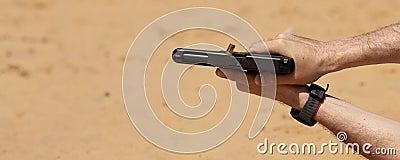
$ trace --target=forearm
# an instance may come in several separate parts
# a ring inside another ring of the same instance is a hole
[[[369,150],[372,154],[377,147],[384,148],[388,148],[393,147],[399,150],[400,146],[400,131],[400,124],[394,121],[377,115],[361,109],[355,106],[338,99],[330,97],[327,97],[325,101],[322,105],[317,113],[314,118],[321,124],[327,128],[335,134],[339,132],[339,131],[343,131],[347,133],[348,137],[347,143],[358,143],[360,147],[360,153],[364,156],[370,159],[379,159],[383,158],[388,159],[398,159],[400,156],[392,155],[376,155],[363,153],[362,148],[361,148],[363,144],[368,143],[372,144],[372,146]]]
[[[359,153],[370,159],[399,159],[400,139],[400,123],[369,112],[346,102],[329,96],[328,95],[320,107],[314,118],[317,122],[325,127],[335,134],[341,131],[345,132],[349,138],[344,143],[357,143],[359,146]],[[296,109],[301,110],[308,98],[307,87],[297,86],[287,86],[278,86],[279,93],[285,93],[283,94],[277,94],[276,99]],[[396,155],[381,155],[373,154],[377,148],[396,148]],[[368,150],[370,154],[363,152],[362,146],[367,143],[372,145]]]
[[[375,31],[358,36],[329,42],[326,45],[327,58],[327,62],[331,66],[330,71],[332,72],[348,68],[366,65],[386,63],[400,63],[400,23],[398,24],[391,25]]]

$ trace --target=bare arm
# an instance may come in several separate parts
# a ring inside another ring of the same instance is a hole
[[[344,143],[356,143],[359,145],[358,152],[368,159],[399,159],[400,157],[399,153],[400,145],[400,123],[369,112],[353,105],[333,97],[327,96],[314,118],[315,120],[335,134],[336,134],[340,131],[347,133],[348,138]],[[277,85],[277,93],[275,99],[299,110],[303,107],[308,98],[308,87],[304,85]],[[236,85],[239,90],[261,96],[261,87],[257,85],[255,79],[256,75],[252,74],[247,74],[247,82],[243,81],[243,79],[230,79],[236,81]],[[389,154],[383,155],[374,154],[377,148],[395,148],[395,154]],[[363,148],[367,150],[371,153],[364,152],[362,147],[366,143],[373,145],[369,148]],[[222,71],[217,70],[216,74],[221,77],[226,78],[225,74]],[[229,71],[225,70],[226,74],[238,74],[242,71]],[[236,76],[228,76],[232,78]]]
[[[328,42],[326,45],[326,50],[329,54],[327,59],[331,59],[329,65],[333,66],[333,70],[330,72],[353,67],[375,64],[390,63],[400,63],[400,24],[394,24],[375,31],[358,36],[334,41]]]
[[[314,118],[317,121],[335,134],[336,134],[340,131],[344,131],[348,136],[346,143],[359,143],[359,153],[369,159],[399,159],[400,157],[398,152],[400,147],[400,123],[369,112],[350,104],[338,99],[330,97],[327,98]],[[379,155],[375,153],[377,148],[396,148],[396,155]],[[362,146],[366,143],[372,144],[372,148],[365,148],[371,153],[363,152]]]
[[[327,42],[322,42],[290,34],[281,34],[276,37],[255,43],[250,47],[250,51],[255,52],[266,52],[264,45],[265,43],[270,53],[279,53],[280,54],[294,58],[296,64],[294,73],[287,75],[277,75],[277,84],[307,84],[315,81],[325,74],[352,67],[375,64],[388,63],[400,63],[400,23],[385,27],[375,31],[354,37]],[[257,80],[261,83],[260,79]]]
[[[376,31],[354,37],[328,42],[327,43],[293,35],[286,34],[282,34],[274,38],[265,40],[254,44],[249,50],[253,52],[265,52],[262,45],[266,44],[270,52],[285,55],[294,58],[296,65],[294,73],[289,75],[277,75],[277,83],[276,100],[280,101],[290,106],[299,110],[305,103],[308,97],[307,86],[304,85],[315,81],[322,76],[328,73],[333,72],[352,67],[375,64],[388,63],[400,63],[400,24],[395,24]],[[364,153],[360,147],[360,153],[364,156],[370,159],[400,159],[399,153],[400,145],[400,123],[369,112],[341,100],[328,96],[320,108],[314,119],[327,128],[335,134],[342,130],[348,134],[348,138],[347,143],[357,143],[361,146],[367,142],[373,145],[369,150],[372,154]],[[247,83],[240,80],[230,79],[236,81],[237,89],[261,96],[261,88],[267,86],[269,82],[263,83],[260,77],[267,77],[272,75],[261,75],[247,74]],[[396,148],[396,155],[381,155],[373,154],[377,148],[392,148]],[[216,71],[217,75],[226,79],[226,76],[219,70]],[[228,71],[229,74],[236,74],[235,71]],[[297,84],[295,85],[286,85],[288,84]]]
[[[327,96],[314,118],[317,122],[325,127],[335,134],[341,131],[345,132],[349,138],[344,143],[356,143],[359,145],[358,152],[368,159],[399,159],[400,157],[399,153],[400,145],[400,123],[392,120],[369,112],[339,99],[329,96]],[[308,98],[307,87],[305,86],[280,85],[277,89],[276,99],[286,104],[299,110],[303,107]],[[384,149],[395,148],[395,154],[377,154],[376,148],[386,148]],[[250,93],[259,95],[260,91],[259,87],[253,86],[249,82]],[[363,148],[368,152],[364,152],[362,146],[367,143],[373,145],[369,148]]]

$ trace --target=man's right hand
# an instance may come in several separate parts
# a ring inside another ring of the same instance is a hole
[[[270,53],[275,53],[294,58],[295,64],[295,69],[292,74],[284,75],[277,75],[277,84],[299,84],[299,85],[311,83],[317,80],[322,76],[334,70],[334,66],[330,61],[329,54],[326,49],[327,45],[326,43],[289,34],[281,34],[276,37],[271,39],[268,39],[254,43],[249,49],[250,52],[260,53],[267,52],[264,44],[266,45]],[[257,85],[262,85],[260,75],[258,75],[255,80]],[[261,77],[266,76],[271,76],[269,75],[261,75]],[[265,84],[269,82],[263,82]]]

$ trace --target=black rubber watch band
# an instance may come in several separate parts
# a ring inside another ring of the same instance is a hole
[[[325,93],[327,90],[329,86],[325,89],[315,84],[311,84],[309,88],[309,97],[301,111],[300,111],[296,109],[292,108],[290,113],[294,119],[295,119],[304,124],[308,126],[313,126],[317,123],[316,122],[313,118],[319,108],[319,107],[324,100],[325,98]]]
[[[292,108],[290,112],[291,116],[295,119],[301,123],[306,125],[309,126],[314,126],[316,123],[316,121],[312,119],[308,121],[306,121],[299,117],[300,111],[296,109]]]

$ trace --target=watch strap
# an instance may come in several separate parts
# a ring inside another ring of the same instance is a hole
[[[309,96],[304,106],[300,111],[296,109],[292,108],[290,113],[292,116],[294,118],[300,122],[308,126],[313,126],[317,123],[316,122],[313,118],[325,98],[325,94],[330,85],[325,89],[315,84],[311,84],[309,88]]]

